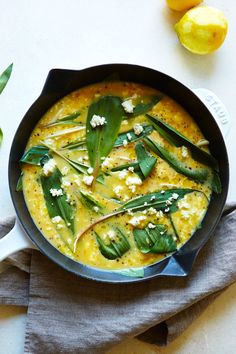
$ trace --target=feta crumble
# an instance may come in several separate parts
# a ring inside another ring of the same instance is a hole
[[[62,220],[61,216],[56,216],[51,219],[52,223],[57,224],[61,222]]]
[[[152,224],[153,223],[148,223],[148,227],[149,229],[153,229],[156,228],[156,225]]]
[[[129,172],[125,169],[119,172],[119,179],[123,179],[126,178],[126,177],[128,173]]]
[[[97,212],[99,211],[99,207],[98,206],[94,206],[93,209],[96,213]]]
[[[133,128],[134,130],[135,135],[140,135],[143,131],[144,130],[142,125],[138,124],[135,124]]]
[[[134,107],[134,106],[131,99],[127,100],[122,102],[122,106],[124,109],[126,113],[133,113]]]
[[[128,142],[125,138],[123,141],[123,145],[125,148],[128,144]]]
[[[132,185],[128,187],[131,192],[134,193],[135,193],[136,189],[136,186],[134,185]]]
[[[45,176],[49,176],[53,171],[56,165],[55,161],[53,160],[55,159],[51,159],[49,160],[44,164],[43,169],[43,173]]]
[[[50,191],[51,195],[54,197],[62,196],[63,195],[63,191],[60,187],[60,189],[51,188]]]
[[[109,230],[107,233],[108,237],[113,240],[115,238],[116,234],[114,230]]]
[[[132,139],[132,135],[129,133],[126,134],[129,141],[133,140]]]
[[[168,207],[163,210],[167,213],[170,211],[170,208]]]
[[[129,176],[126,180],[126,184],[127,186],[136,185],[140,185],[142,184],[142,180],[137,176]]]
[[[98,126],[102,126],[106,124],[107,123],[106,118],[101,116],[97,115],[94,114],[90,122],[90,126],[91,124],[92,128],[96,128]]]
[[[130,166],[129,168],[128,166],[128,171],[132,172],[133,174],[134,170],[134,167]]]
[[[123,189],[123,187],[119,185],[118,185],[114,187],[113,190],[117,197],[118,196],[119,198],[120,194],[120,193]]]
[[[129,221],[130,224],[134,226],[139,226],[141,222],[142,221],[146,220],[146,216],[140,215],[142,216],[136,216],[132,217]]]
[[[187,147],[183,146],[182,145],[181,151],[182,149],[182,155],[184,158],[188,157],[188,151]]]
[[[87,186],[91,186],[94,178],[93,176],[84,176],[83,179],[83,183],[87,185]]]
[[[62,182],[61,187],[63,188],[69,186],[70,186],[70,182],[64,178],[62,178]]]
[[[94,170],[92,167],[89,167],[87,171],[88,174],[92,174]]]
[[[175,201],[176,200],[178,199],[179,195],[180,194],[174,193],[173,192],[172,197]]]

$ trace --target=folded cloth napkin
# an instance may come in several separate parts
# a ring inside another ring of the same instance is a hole
[[[38,251],[26,252],[21,252],[9,258],[5,264],[5,269],[0,275],[0,303],[28,306],[25,345],[25,353],[35,354],[82,353],[91,354],[104,353],[107,349],[124,340],[136,336],[142,340],[154,343],[165,344],[177,337],[206,307],[224,289],[236,280],[236,239],[235,235],[236,225],[236,204],[227,207],[223,216],[214,234],[200,253],[194,265],[192,273],[187,278],[158,278],[140,283],[111,285],[102,283],[97,283],[80,278],[58,267]],[[0,238],[14,225],[14,218],[0,221]],[[15,267],[8,267],[11,263]]]

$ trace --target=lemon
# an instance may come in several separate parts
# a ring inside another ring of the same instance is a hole
[[[212,53],[221,46],[225,39],[227,33],[228,23],[223,12],[215,8],[206,6],[201,6],[192,9],[187,12],[175,26],[176,31],[179,39],[182,45],[190,51],[194,53],[202,55]]]
[[[178,11],[182,11],[187,10],[191,8],[200,4],[203,0],[166,0],[167,3],[169,7],[173,10]]]

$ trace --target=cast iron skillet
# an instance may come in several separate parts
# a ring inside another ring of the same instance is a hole
[[[9,182],[11,195],[18,218],[27,234],[39,250],[60,266],[77,275],[94,280],[113,283],[134,282],[148,279],[158,276],[187,276],[191,270],[194,261],[198,253],[213,232],[220,218],[226,200],[229,180],[229,169],[227,152],[222,135],[212,115],[203,103],[192,91],[176,80],[167,75],[152,69],[140,66],[127,64],[109,64],[92,67],[82,70],[74,70],[54,69],[49,72],[43,91],[27,112],[19,125],[12,144],[9,161]],[[170,256],[152,265],[145,267],[145,273],[143,278],[132,278],[110,271],[90,267],[72,260],[61,253],[46,240],[34,223],[27,209],[22,193],[15,190],[18,178],[20,174],[19,160],[23,153],[27,142],[32,131],[39,120],[48,109],[57,101],[74,90],[87,85],[102,81],[113,73],[118,73],[120,79],[144,84],[155,88],[165,93],[174,99],[188,111],[195,120],[205,136],[210,142],[211,152],[218,161],[220,169],[220,176],[223,188],[222,193],[218,195],[213,193],[208,210],[202,223],[202,228],[196,231],[195,233],[182,248]]]

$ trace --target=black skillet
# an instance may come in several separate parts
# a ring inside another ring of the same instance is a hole
[[[83,277],[98,281],[116,283],[141,281],[158,276],[187,276],[190,272],[197,254],[212,234],[220,218],[226,201],[229,179],[229,171],[228,158],[225,144],[219,128],[211,113],[198,97],[189,89],[181,83],[165,74],[152,69],[140,66],[127,64],[106,64],[79,70],[52,69],[49,73],[41,95],[33,104],[23,118],[16,132],[11,148],[9,162],[9,182],[11,195],[18,218],[26,233],[31,240],[40,251],[60,266],[69,271]],[[23,154],[27,142],[32,131],[39,120],[54,103],[71,92],[87,85],[102,81],[114,73],[118,73],[120,80],[145,84],[161,91],[170,96],[186,109],[195,120],[206,138],[210,143],[210,150],[219,163],[221,180],[223,189],[221,194],[213,194],[206,214],[202,223],[202,228],[196,231],[192,237],[176,252],[170,256],[152,265],[145,267],[143,278],[132,278],[111,271],[94,268],[72,260],[61,253],[46,240],[34,223],[29,213],[24,200],[23,193],[15,191],[20,172],[19,160]]]

